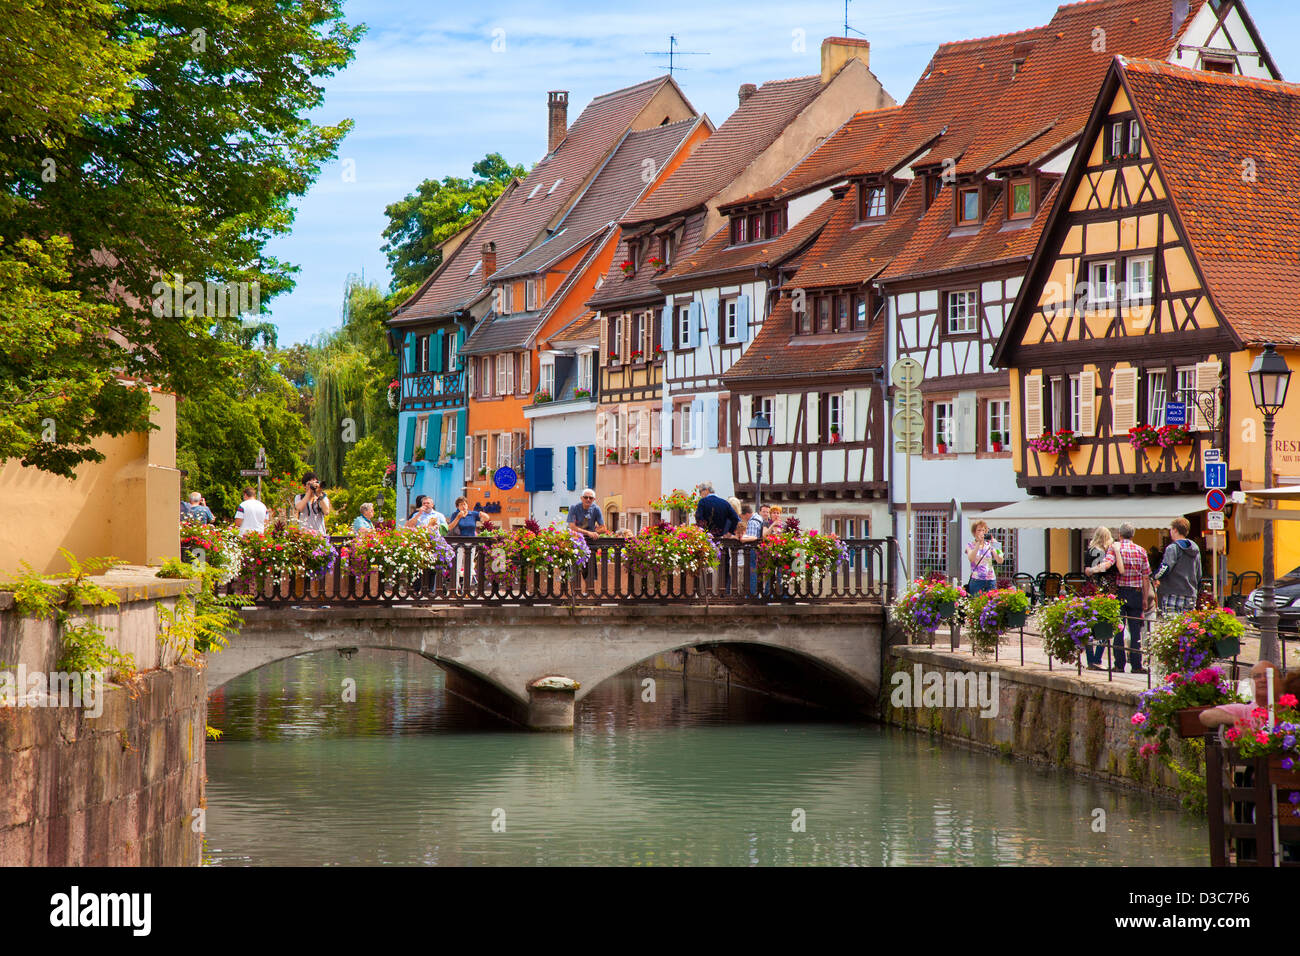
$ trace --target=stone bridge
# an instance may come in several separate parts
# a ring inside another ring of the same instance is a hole
[[[870,713],[881,686],[884,611],[879,603],[861,604],[548,606],[544,605],[448,607],[393,606],[313,608],[245,607],[244,628],[224,652],[210,656],[207,674],[210,691],[238,676],[278,660],[316,651],[378,648],[414,652],[446,670],[448,689],[533,730],[572,730],[575,703],[602,682],[660,654],[686,648],[710,650],[742,684],[852,712]],[[545,676],[566,678],[578,688],[554,689],[531,686]]]

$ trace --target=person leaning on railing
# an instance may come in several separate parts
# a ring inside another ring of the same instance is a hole
[[[1144,674],[1141,656],[1141,638],[1144,611],[1154,602],[1154,593],[1151,583],[1151,570],[1146,551],[1133,542],[1135,527],[1127,522],[1119,526],[1119,539],[1110,541],[1101,560],[1084,572],[1090,577],[1115,569],[1117,594],[1122,604],[1122,625],[1126,623],[1129,635],[1128,661],[1134,674]],[[1114,637],[1114,662],[1116,670],[1123,672],[1126,661],[1122,626]],[[1088,668],[1101,671],[1100,663],[1103,647],[1088,648]]]
[[[608,532],[603,522],[603,515],[596,501],[596,496],[593,489],[588,488],[581,491],[580,502],[569,509],[567,521],[570,526],[589,541],[593,541]],[[593,582],[596,578],[596,555],[594,549],[585,568],[585,578]]]

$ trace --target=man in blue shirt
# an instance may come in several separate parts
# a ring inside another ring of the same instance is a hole
[[[727,500],[715,494],[713,484],[706,481],[699,484],[697,489],[701,496],[695,514],[695,522],[703,527],[716,539],[731,533],[738,527],[740,519],[735,510]]]
[[[354,520],[351,526],[353,534],[359,534],[374,530],[373,518],[374,508],[373,503],[369,502],[364,502],[359,509],[360,513]]]
[[[580,503],[569,508],[567,522],[590,542],[608,532],[603,523],[603,514],[596,503],[596,495],[592,488],[582,490]],[[595,581],[597,563],[594,551],[587,562],[584,574],[587,580]]]
[[[192,492],[189,497],[190,502],[187,516],[190,520],[199,521],[206,524],[210,524],[214,523],[214,516],[210,509],[202,503],[202,497],[200,493],[196,492]]]

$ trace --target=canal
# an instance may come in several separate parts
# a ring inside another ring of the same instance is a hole
[[[1167,802],[882,726],[832,722],[821,714],[734,687],[659,674],[651,696],[641,677],[629,675],[607,682],[582,701],[573,735],[518,732],[445,690],[441,670],[415,655],[363,650],[347,660],[331,652],[281,661],[232,681],[211,695],[209,722],[224,734],[208,746],[207,861],[215,865],[611,864],[616,865],[1205,865],[1206,831]],[[1105,832],[1096,832],[1097,807],[1105,812]]]

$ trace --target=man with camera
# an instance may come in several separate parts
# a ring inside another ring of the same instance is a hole
[[[304,493],[295,496],[294,507],[300,524],[305,528],[326,536],[325,517],[333,510],[328,498],[322,491],[320,482],[314,472],[308,471],[303,477]]]

